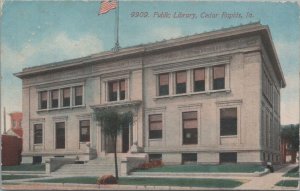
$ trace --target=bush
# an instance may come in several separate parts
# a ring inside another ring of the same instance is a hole
[[[146,169],[152,168],[159,167],[163,166],[163,164],[161,160],[154,160],[152,161],[151,161],[147,163],[140,164],[138,167],[138,169],[143,169],[141,170]]]
[[[117,184],[117,182],[116,178],[112,175],[103,175],[103,176],[98,178],[97,180],[97,184]]]

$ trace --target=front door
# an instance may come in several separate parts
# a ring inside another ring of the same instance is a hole
[[[63,122],[57,122],[56,125],[56,149],[64,149],[65,147],[65,123]]]
[[[129,128],[127,127],[125,128],[123,128],[122,133],[122,151],[123,153],[127,153],[129,149]]]

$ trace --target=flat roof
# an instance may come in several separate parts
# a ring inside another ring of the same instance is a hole
[[[258,22],[233,27],[225,28],[208,32],[187,36],[151,43],[138,45],[130,47],[122,48],[117,52],[111,51],[106,51],[79,58],[46,64],[43,65],[25,68],[20,72],[13,74],[21,79],[23,78],[42,73],[64,69],[72,67],[79,67],[89,63],[97,63],[109,61],[120,60],[124,58],[131,57],[136,57],[164,50],[172,49],[178,47],[194,44],[219,40],[224,39],[229,39],[233,37],[246,35],[253,34],[259,34],[262,38],[263,42],[265,45],[267,53],[273,65],[276,76],[280,79],[282,87],[286,86],[285,80],[276,51],[271,35],[270,29],[267,25],[263,25]]]

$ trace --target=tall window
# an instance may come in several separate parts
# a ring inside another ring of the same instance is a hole
[[[47,109],[47,104],[48,96],[48,92],[47,91],[44,91],[40,92],[40,109]]]
[[[56,148],[59,149],[64,149],[65,147],[65,123],[63,122],[58,122],[54,125],[56,125]]]
[[[222,108],[224,109],[220,109],[220,134],[221,136],[232,135],[237,135],[237,108]]]
[[[194,92],[205,91],[205,68],[200,68],[202,69],[194,69]]]
[[[63,100],[62,99],[63,102],[63,107],[67,107],[70,106],[70,88],[64,88],[62,93],[63,95],[62,94]]]
[[[120,98],[120,100],[125,100],[126,92],[126,85],[125,80],[120,80],[119,83]]]
[[[196,111],[192,111],[190,112],[183,112],[182,114],[183,138],[183,144],[197,144],[198,142],[198,133],[197,129],[198,129],[197,117],[197,113]]]
[[[90,140],[90,121],[88,120],[83,120],[81,121],[80,122],[80,142],[89,142]]]
[[[168,73],[166,74],[160,74],[159,77],[159,96],[168,95],[169,95],[169,75]]]
[[[42,124],[34,124],[34,144],[42,144],[43,140],[43,133]]]
[[[157,139],[162,138],[162,114],[152,114],[154,115],[149,115],[149,139]]]
[[[83,101],[82,102],[83,98],[83,87],[81,86],[76,86],[75,89],[75,106],[78,105],[82,105]]]
[[[176,72],[176,94],[186,93],[186,88],[187,76],[187,72],[185,71],[179,71],[181,72]]]
[[[58,108],[58,97],[59,91],[57,90],[52,90],[51,93],[51,108]]]
[[[213,89],[216,90],[221,89],[225,89],[225,65],[220,65],[222,66],[214,66],[213,69]]]
[[[126,93],[127,89],[126,80],[124,79],[120,80],[118,80],[109,82],[108,85],[108,91],[109,95],[108,96],[108,100],[111,101],[125,100],[126,98]]]

